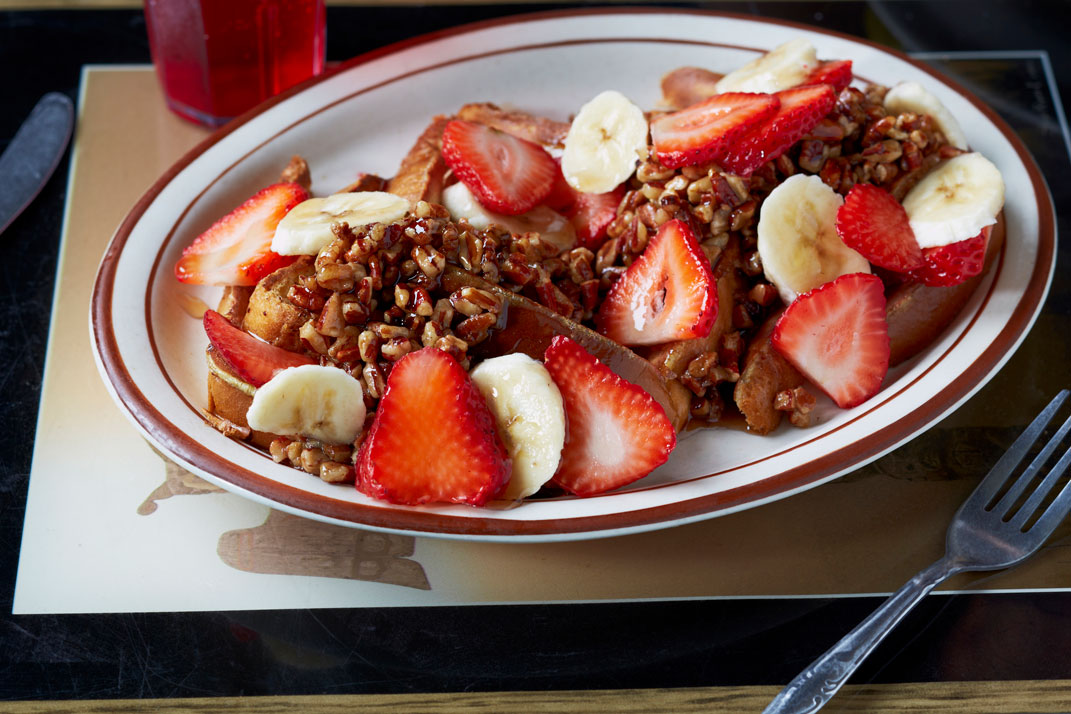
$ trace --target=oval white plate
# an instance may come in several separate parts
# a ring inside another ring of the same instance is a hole
[[[102,262],[93,295],[91,326],[98,365],[112,395],[147,437],[178,463],[223,487],[294,513],[335,523],[437,536],[517,541],[583,539],[659,528],[741,510],[814,486],[867,463],[915,435],[964,401],[998,370],[1027,333],[1044,301],[1055,262],[1054,212],[1040,172],[1017,137],[993,112],[957,85],[905,57],[853,39],[796,25],[697,12],[617,10],[542,14],[479,24],[420,38],[358,58],[339,71],[278,98],[209,138],[164,175],[145,195],[118,230]],[[618,88],[644,108],[657,105],[661,74],[686,64],[725,72],[800,34],[809,37],[821,58],[852,58],[856,76],[887,84],[914,79],[931,88],[960,120],[971,144],[1001,167],[1008,188],[1006,250],[958,318],[928,350],[890,374],[880,394],[857,409],[842,411],[820,401],[820,425],[804,430],[784,427],[766,438],[724,428],[687,431],[668,463],[630,488],[597,497],[532,500],[510,510],[456,506],[402,507],[371,501],[351,487],[329,485],[226,438],[205,423],[198,412],[205,404],[205,335],[182,307],[191,295],[214,306],[219,290],[179,285],[170,271],[183,246],[220,216],[274,178],[292,154],[304,155],[313,169],[313,188],[322,194],[348,184],[360,170],[389,176],[433,114],[449,114],[468,101],[489,101],[563,119],[600,90]]]

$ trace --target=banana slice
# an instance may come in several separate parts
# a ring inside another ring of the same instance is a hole
[[[366,414],[361,383],[341,369],[318,365],[304,365],[283,370],[256,390],[247,413],[247,423],[255,430],[284,435],[296,435],[312,438],[330,444],[352,444],[362,429]]]
[[[801,84],[819,65],[815,48],[806,39],[797,38],[779,46],[769,52],[726,75],[716,83],[715,88],[718,93],[731,92],[757,92],[772,93]]]
[[[353,227],[374,223],[391,223],[403,217],[409,209],[409,203],[406,199],[386,192],[372,191],[368,192],[340,193],[321,198],[311,198],[295,206],[278,224],[271,245],[273,251],[282,255],[316,255],[321,248],[333,241],[335,237],[331,230],[332,223],[346,223]]]
[[[537,232],[546,241],[557,247],[560,251],[571,250],[576,244],[576,231],[571,221],[543,204],[523,214],[512,216],[495,213],[483,207],[463,183],[458,182],[442,191],[442,202],[454,219],[465,219],[475,228],[482,230],[493,224],[501,225],[514,234],[522,234],[528,232]]]
[[[496,419],[500,435],[513,461],[512,474],[502,499],[519,500],[534,493],[555,474],[558,468],[565,437],[565,414],[560,391],[543,365],[525,354],[514,353],[485,360],[472,370],[470,377],[485,398]]]
[[[641,109],[618,91],[608,90],[599,94],[582,106],[572,122],[564,142],[561,169],[566,181],[577,191],[596,194],[611,191],[630,177],[647,147],[648,123]]]
[[[968,239],[978,235],[985,227],[995,223],[1004,201],[1005,188],[1002,176],[995,165],[978,152],[957,156],[940,164],[920,181],[904,198],[903,205],[918,244],[923,248],[940,246]]]
[[[949,110],[943,105],[939,99],[917,82],[901,82],[888,90],[884,102],[885,109],[892,114],[908,112],[930,115],[949,143],[962,150],[967,150],[967,139],[958,122]]]
[[[771,192],[762,205],[757,228],[757,247],[766,278],[775,286],[787,306],[798,296],[844,274],[871,272],[869,262],[860,254],[843,243],[835,229],[837,211],[843,203],[843,198],[816,176],[796,174],[786,180]]]

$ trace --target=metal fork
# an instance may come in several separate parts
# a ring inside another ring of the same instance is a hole
[[[916,575],[866,619],[789,683],[762,714],[800,714],[817,711],[828,702],[868,655],[917,603],[937,585],[953,575],[966,571],[1003,569],[1018,564],[1036,551],[1071,510],[1071,483],[1066,484],[1052,502],[1038,515],[1039,508],[1071,462],[1071,449],[1067,450],[1036,486],[1017,511],[1012,511],[1071,429],[1070,416],[1020,476],[1013,481],[995,505],[991,505],[1071,392],[1063,389],[1033,421],[999,460],[957,512],[947,531],[945,556]],[[1036,519],[1028,529],[1023,527],[1036,515]]]

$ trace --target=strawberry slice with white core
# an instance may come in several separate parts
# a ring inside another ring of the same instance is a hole
[[[211,345],[233,369],[239,378],[255,387],[261,386],[283,369],[317,363],[313,359],[303,354],[288,351],[265,342],[234,326],[224,317],[216,311],[208,310],[203,317],[203,326]]]
[[[623,486],[645,476],[667,460],[676,443],[676,434],[662,407],[642,388],[618,376],[574,341],[564,336],[555,336],[544,355],[545,366],[561,393],[567,417],[568,429],[560,467],[553,479],[554,483],[577,496],[590,496]]]
[[[508,215],[516,215],[527,212],[546,199],[559,172],[553,158],[539,145],[481,124],[460,120],[452,120],[445,127],[442,139],[442,154],[447,164],[484,207],[496,212]]]
[[[855,184],[836,213],[836,230],[845,245],[860,253],[871,263],[892,271],[904,273],[923,267],[926,263],[922,251],[915,238],[906,212],[900,203],[887,191],[871,184]]]
[[[767,162],[777,158],[808,133],[833,109],[837,96],[830,85],[820,84],[783,90],[774,95],[780,102],[777,112],[754,127],[724,149],[724,154],[714,158],[724,169],[741,176],[748,176]]]
[[[840,277],[798,297],[786,310],[775,326],[772,336],[772,346],[811,381],[843,408],[853,407],[867,400],[879,390],[888,368],[890,352],[883,283],[877,276],[863,273],[852,273]]]
[[[623,184],[608,192],[596,194],[584,193],[573,189],[559,173],[548,196],[545,200],[545,205],[569,218],[575,230],[578,245],[594,250],[601,246],[604,241],[609,225],[616,216],[618,207],[623,199],[626,191]]]
[[[503,491],[511,476],[511,459],[496,430],[496,422],[483,397],[458,362],[450,355],[434,348],[425,348],[408,354],[396,363],[389,374],[385,391],[357,458],[357,488],[366,495],[393,503],[414,505],[433,502],[446,502],[482,505]]]
[[[594,318],[598,331],[618,343],[626,345],[646,345],[706,336],[710,331],[718,312],[718,295],[709,262],[691,229],[683,222],[675,219],[664,224],[642,253],[613,285]]]
[[[544,204],[553,210],[564,214],[573,207],[580,192],[570,186],[561,173],[560,164],[560,160],[555,160],[556,172],[551,188],[544,200]]]
[[[580,246],[596,250],[602,245],[606,238],[608,227],[617,215],[617,209],[625,195],[624,185],[611,191],[599,194],[578,193],[576,202],[571,209],[565,214],[573,224],[576,231],[577,241]]]
[[[979,235],[969,239],[941,246],[923,249],[923,265],[909,273],[911,279],[932,287],[945,287],[959,284],[981,273],[984,268],[986,251],[992,227],[986,226]]]
[[[252,286],[265,276],[293,262],[296,257],[279,255],[270,249],[276,226],[292,208],[308,198],[308,193],[297,183],[278,183],[263,189],[215,223],[186,247],[175,267],[176,279],[187,284]]]
[[[650,126],[652,141],[659,161],[664,167],[673,168],[704,163],[724,154],[731,144],[752,128],[777,112],[780,102],[774,95],[737,92],[730,92],[716,95],[700,103],[679,111],[664,115],[653,121]]]

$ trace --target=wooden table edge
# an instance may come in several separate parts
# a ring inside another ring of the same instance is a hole
[[[732,712],[760,712],[780,689],[775,686],[713,687],[605,690],[542,691],[244,697],[207,697],[172,699],[31,701],[3,703],[2,709],[10,714],[87,714],[153,711],[168,714],[199,712],[209,714],[228,712],[252,713],[292,711],[337,713],[359,710],[363,713],[425,712],[432,714],[495,712],[524,712],[533,714],[614,712],[618,714],[669,712],[676,714]],[[1071,680],[950,682],[847,685],[823,711],[832,713],[892,712],[1023,713],[1067,711],[1071,698]]]

